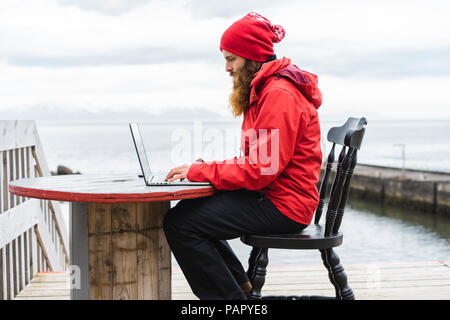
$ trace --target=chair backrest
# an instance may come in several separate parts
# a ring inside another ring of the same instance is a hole
[[[319,224],[324,206],[328,188],[328,182],[335,158],[335,150],[336,144],[343,146],[339,155],[335,177],[331,186],[330,194],[326,216],[325,233],[325,237],[338,233],[341,224],[350,187],[350,183],[357,160],[357,150],[359,150],[363,139],[367,122],[365,118],[354,118],[350,117],[342,127],[333,127],[328,131],[327,140],[332,143],[332,147],[327,159],[326,168],[319,190],[320,198],[318,207],[315,213],[315,218],[314,223]]]

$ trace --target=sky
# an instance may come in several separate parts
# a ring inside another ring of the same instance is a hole
[[[0,117],[8,120],[13,110],[21,110],[31,120],[41,108],[51,108],[72,114],[95,112],[107,116],[108,112],[145,112],[157,114],[174,110],[199,108],[226,117],[230,116],[228,98],[231,88],[231,79],[225,71],[225,62],[219,48],[220,37],[226,28],[252,10],[285,28],[287,36],[274,47],[278,57],[288,57],[300,68],[318,75],[320,88],[323,94],[323,104],[319,111],[320,117],[345,119],[349,116],[364,116],[375,119],[450,119],[450,2],[430,0],[423,1],[407,0],[372,1],[328,0],[277,1],[255,0],[250,1],[166,0],[0,0]]]

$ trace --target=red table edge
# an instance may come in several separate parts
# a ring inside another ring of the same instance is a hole
[[[216,191],[215,187],[198,189],[192,189],[185,191],[167,192],[163,192],[148,194],[137,193],[125,194],[95,194],[75,193],[59,191],[42,191],[44,190],[9,185],[9,191],[13,194],[26,197],[58,201],[77,202],[111,203],[132,202],[153,202],[196,198],[209,196],[213,195]]]

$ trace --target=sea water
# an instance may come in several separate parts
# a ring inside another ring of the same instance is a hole
[[[367,263],[409,261],[450,260],[450,219],[437,216],[430,212],[425,213],[388,207],[350,199],[343,222],[344,244],[336,249],[344,263]],[[74,123],[38,122],[38,130],[50,170],[55,171],[58,165],[63,165],[85,174],[138,174],[140,169],[129,128],[127,123]],[[369,121],[363,145],[358,155],[358,162],[362,163],[398,167],[445,172],[450,172],[450,120],[422,121],[410,121]],[[148,155],[152,170],[156,172],[167,172],[173,167],[202,158],[206,160],[221,160],[239,156],[239,143],[241,123],[237,121],[217,121],[157,121],[140,123],[141,132]],[[319,251],[308,251],[272,249],[269,254],[270,266],[321,264]],[[234,239],[230,243],[243,264],[247,264],[248,256],[251,248]],[[322,121],[321,125],[322,133],[322,148],[324,155],[329,151],[330,145],[325,143],[327,129],[341,124],[334,121]],[[64,215],[67,218],[68,204],[63,203]],[[175,258],[172,265],[177,266]]]

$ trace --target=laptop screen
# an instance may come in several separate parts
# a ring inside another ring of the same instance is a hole
[[[129,124],[133,139],[138,157],[145,180],[149,179],[152,175],[151,171],[145,150],[145,149],[140,132],[139,127],[137,123],[131,123]]]

